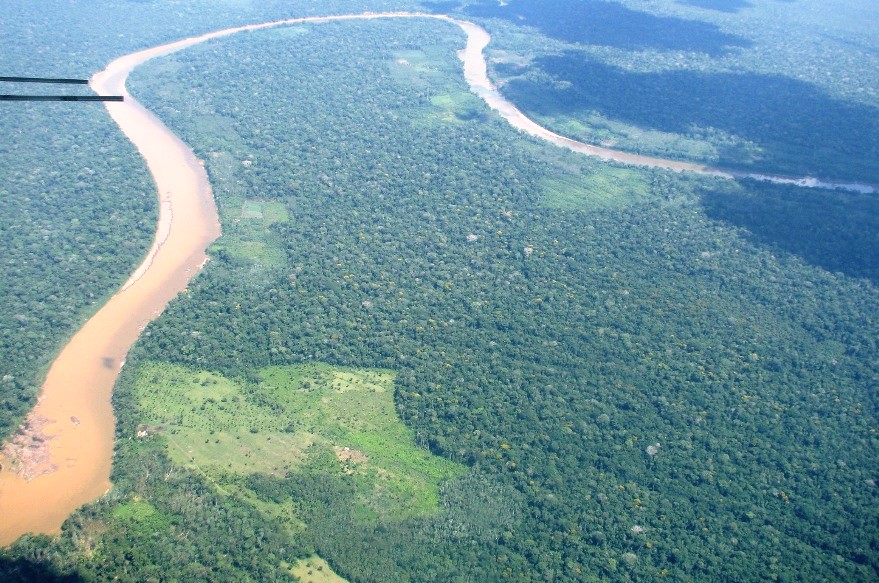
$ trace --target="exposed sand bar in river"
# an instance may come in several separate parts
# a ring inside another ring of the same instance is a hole
[[[526,117],[491,84],[483,51],[490,41],[489,33],[477,25],[445,16],[399,12],[290,19],[227,29],[178,41],[122,57],[92,78],[92,87],[101,94],[125,94],[125,103],[107,103],[108,112],[141,153],[155,179],[161,204],[156,238],[149,254],[120,291],[70,340],[50,369],[38,405],[29,416],[31,444],[48,435],[48,459],[41,460],[30,475],[39,474],[29,481],[15,473],[7,459],[0,475],[0,546],[27,532],[54,533],[73,510],[108,491],[114,432],[114,418],[110,402],[112,388],[124,358],[145,325],[160,314],[169,301],[185,287],[206,260],[204,250],[220,233],[217,213],[206,174],[189,147],[127,93],[124,86],[128,73],[140,63],[208,40],[240,32],[301,23],[380,18],[433,18],[457,24],[467,35],[467,47],[460,52],[466,79],[472,91],[516,128],[570,150],[617,162],[729,178],[745,177],[779,183],[873,193],[875,186],[855,183],[828,183],[809,178],[796,178],[748,173],[639,155],[593,146],[555,134]]]
[[[49,370],[37,407],[27,418],[32,426],[43,425],[51,458],[30,471],[30,475],[51,470],[28,481],[6,459],[0,477],[0,544],[7,544],[26,532],[55,533],[70,513],[83,504],[98,498],[111,487],[109,479],[113,450],[114,418],[110,400],[113,385],[124,358],[144,326],[158,315],[176,294],[184,289],[206,259],[204,249],[219,236],[220,229],[215,205],[205,172],[190,149],[163,124],[127,94],[123,85],[130,69],[155,55],[147,51],[119,59],[93,78],[92,85],[100,94],[126,94],[124,103],[106,103],[111,116],[143,155],[155,180],[161,203],[156,239],[146,259],[120,291],[107,302],[67,344]]]

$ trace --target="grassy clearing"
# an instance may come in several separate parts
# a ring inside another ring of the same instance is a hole
[[[280,202],[264,202],[262,205],[263,225],[268,226],[275,223],[286,222],[289,220],[289,216],[286,205]]]
[[[112,514],[113,521],[124,524],[129,531],[143,535],[150,535],[155,532],[167,529],[171,523],[171,518],[159,511],[151,503],[141,500],[138,496],[134,496],[132,500],[116,508]]]
[[[225,242],[225,248],[227,252],[236,257],[246,260],[247,262],[264,266],[281,266],[286,264],[286,256],[281,247],[258,240],[237,240],[230,237]]]
[[[559,174],[543,179],[541,185],[544,195],[544,204],[554,208],[571,209],[604,208],[629,204],[650,195],[650,185],[644,178],[643,173],[638,170],[601,165],[596,172],[586,175]]]
[[[413,50],[394,51],[392,60],[389,65],[392,76],[399,81],[417,82],[425,77],[438,77],[440,73],[440,66],[443,60],[436,50],[427,49],[421,50],[413,49]]]
[[[480,118],[486,115],[485,104],[460,83],[460,72],[457,61],[449,61],[448,54],[443,48],[427,48],[423,50],[408,50],[394,52],[389,67],[391,77],[397,82],[403,85],[415,85],[429,90],[433,94],[430,98],[431,106],[423,108],[423,115],[412,121],[432,125],[443,123],[458,123]]]
[[[431,102],[435,109],[433,115],[445,122],[457,123],[473,119],[485,115],[484,105],[476,98],[472,94],[465,92],[454,92],[431,97]]]
[[[542,204],[547,207],[568,210],[581,210],[615,208],[635,203],[652,196],[653,170],[606,162],[544,143],[533,141],[521,141],[523,145],[542,163],[546,171],[540,180]]]
[[[205,433],[201,431],[182,428],[173,431],[166,436],[170,444],[169,451],[172,459],[181,464],[194,463],[206,471],[213,469],[239,474],[255,472],[277,475],[285,473],[287,468],[302,461],[305,456],[305,450],[311,443],[311,437],[307,434],[288,434],[277,432],[254,434],[246,430],[239,430],[228,432]]]
[[[139,368],[137,382],[143,425],[155,428],[168,445],[168,454],[176,463],[193,467],[226,491],[235,491],[246,500],[248,494],[240,491],[238,477],[254,473],[283,476],[298,472],[318,458],[334,460],[330,466],[320,468],[333,476],[354,476],[357,486],[358,515],[367,518],[400,518],[430,512],[437,508],[439,483],[463,472],[464,468],[416,446],[413,432],[398,419],[393,400],[393,372],[381,370],[349,369],[317,364],[266,368],[260,372],[261,382],[251,387],[216,374],[163,363],[146,363]],[[260,508],[289,522],[293,510],[282,505]]]
[[[215,479],[220,479],[224,473],[244,474],[254,472],[281,474],[291,465],[303,461],[305,448],[311,443],[311,437],[305,433],[292,434],[286,431],[290,421],[253,400],[240,385],[222,376],[202,371],[193,373],[179,366],[150,364],[143,367],[139,380],[139,395],[144,414],[143,424],[163,428],[162,433],[168,443],[168,451],[172,460],[182,465],[194,465]]]
[[[533,55],[527,54],[522,54],[515,52],[505,50],[491,49],[489,48],[488,52],[489,56],[489,63],[496,63],[510,65],[520,68],[524,68],[532,64]]]
[[[305,583],[347,583],[347,580],[336,574],[330,567],[325,560],[317,555],[312,556],[298,561],[289,567],[289,573],[298,581]]]
[[[400,421],[396,413],[393,397],[393,373],[389,371],[339,368],[317,366],[306,379],[300,367],[275,367],[264,370],[262,388],[265,395],[287,411],[296,411],[296,430],[315,435],[315,443],[325,443],[332,447],[342,472],[359,477],[366,505],[380,515],[400,517],[433,511],[438,505],[438,483],[463,472],[464,468],[416,446],[413,432]]]
[[[280,243],[268,228],[271,224],[289,221],[289,214],[285,204],[281,202],[246,198],[240,195],[241,188],[234,186],[235,180],[230,178],[223,183],[230,192],[234,191],[240,194],[229,195],[228,201],[221,210],[222,221],[225,226],[223,235],[208,251],[214,253],[222,251],[256,266],[272,268],[280,267],[286,264],[286,255]]]
[[[245,200],[240,213],[240,219],[256,219],[263,220],[262,204],[261,201]]]
[[[561,133],[584,142],[613,148],[617,147],[629,151],[642,151],[666,157],[717,163],[718,157],[717,147],[708,141],[673,133],[644,128],[610,119],[594,112],[584,115],[583,119],[575,119],[563,115],[543,117],[543,121],[551,127],[558,128]],[[733,136],[724,136],[726,140],[734,140]]]
[[[250,199],[246,199],[242,204],[239,216],[241,220],[256,220],[264,226],[268,226],[274,223],[285,222],[289,220],[289,215],[285,205],[280,202],[265,201]]]
[[[158,511],[149,503],[141,500],[137,500],[122,505],[116,508],[113,512],[113,518],[127,522],[144,522],[156,515]]]

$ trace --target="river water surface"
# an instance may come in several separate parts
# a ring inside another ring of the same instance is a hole
[[[46,438],[42,461],[22,466],[5,459],[0,479],[0,545],[7,544],[26,532],[55,533],[74,509],[103,495],[111,486],[109,479],[113,448],[114,418],[110,400],[113,385],[128,351],[146,324],[159,315],[170,300],[184,289],[206,260],[205,248],[221,234],[217,213],[204,169],[187,145],[125,91],[125,82],[130,71],[143,62],[215,38],[240,32],[308,22],[384,18],[433,18],[456,24],[467,34],[467,46],[459,53],[470,89],[514,127],[572,151],[622,163],[728,178],[745,178],[875,194],[876,188],[868,184],[822,182],[809,177],[797,178],[732,171],[692,163],[642,156],[590,145],[556,134],[527,118],[490,83],[483,51],[490,41],[490,35],[478,25],[444,16],[398,12],[290,19],[226,29],[156,47],[119,58],[93,77],[91,85],[100,94],[125,94],[125,103],[106,103],[110,115],[143,156],[155,180],[160,202],[160,216],[156,238],[148,255],[121,290],[71,339],[50,368],[37,406],[28,417],[30,444]]]
[[[7,459],[0,475],[0,544],[7,544],[26,532],[56,533],[67,516],[81,505],[99,497],[111,487],[109,480],[113,449],[114,417],[110,401],[112,388],[127,353],[145,325],[159,315],[169,301],[186,286],[206,260],[205,249],[220,233],[219,221],[205,171],[188,146],[178,139],[164,124],[125,93],[124,82],[131,69],[152,56],[147,52],[118,59],[91,80],[93,88],[102,94],[126,94],[124,103],[107,103],[108,112],[144,157],[154,178],[161,202],[157,238],[143,263],[115,296],[70,340],[49,369],[38,404],[28,418],[29,432],[41,433],[36,442],[47,436],[45,456],[31,447],[16,464]]]

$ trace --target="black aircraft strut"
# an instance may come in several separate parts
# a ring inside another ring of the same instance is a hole
[[[0,94],[0,101],[62,101],[66,102],[75,101],[105,101],[120,102],[124,101],[124,96],[76,95],[29,95],[7,94]],[[70,84],[87,85],[89,81],[81,79],[55,78],[13,77],[0,77],[0,82],[23,83],[64,84]]]

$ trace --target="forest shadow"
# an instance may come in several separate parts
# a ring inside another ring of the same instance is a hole
[[[619,4],[602,0],[559,0],[552,2],[533,0],[512,0],[502,6],[495,0],[484,0],[479,4],[469,7],[464,11],[471,16],[506,19],[515,24],[535,27],[544,35],[564,41],[585,44],[604,45],[626,50],[674,50],[699,52],[714,56],[719,56],[753,45],[748,39],[723,32],[714,24],[672,17],[661,17],[627,8]]]
[[[27,583],[77,583],[84,580],[79,576],[60,574],[55,568],[45,564],[21,558],[0,557],[0,581],[12,583],[16,582]]]
[[[750,8],[754,5],[748,0],[677,0],[677,3],[685,5],[728,13],[736,13],[745,8]]]
[[[681,134],[692,134],[695,128],[716,128],[756,144],[763,149],[762,159],[750,167],[776,172],[879,182],[879,109],[832,98],[814,85],[787,77],[753,73],[710,73],[695,71],[633,72],[591,60],[575,50],[562,55],[538,58],[525,73],[513,65],[495,64],[500,77],[511,77],[502,90],[507,97],[527,112],[548,116],[567,116],[597,112],[607,118],[643,128]],[[722,154],[721,165],[742,165],[736,148]]]
[[[719,188],[702,192],[701,203],[708,216],[746,229],[754,242],[781,251],[793,254],[807,262],[831,272],[842,273],[851,277],[868,279],[875,285],[879,285],[879,199],[874,195],[856,194],[743,181],[742,188]]]

